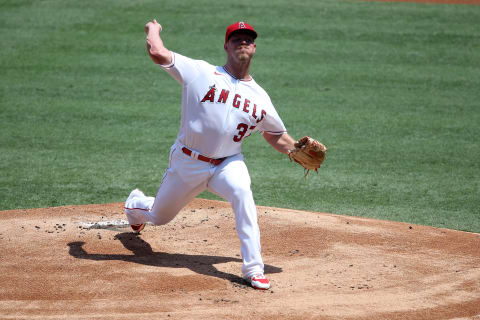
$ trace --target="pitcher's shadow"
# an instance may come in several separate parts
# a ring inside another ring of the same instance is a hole
[[[196,273],[228,280],[234,283],[245,284],[244,280],[239,276],[218,270],[214,265],[223,263],[234,262],[243,262],[239,258],[205,255],[173,254],[162,252],[154,252],[150,244],[142,239],[135,233],[128,232],[116,235],[115,238],[121,241],[124,247],[134,254],[115,254],[89,253],[83,248],[84,242],[72,242],[68,243],[70,255],[76,258],[100,261],[118,260],[152,266],[172,268],[187,268]],[[271,265],[265,265],[265,274],[282,272],[282,269]]]

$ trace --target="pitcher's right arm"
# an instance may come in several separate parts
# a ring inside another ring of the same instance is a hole
[[[165,47],[161,38],[160,37],[160,32],[162,31],[162,27],[155,19],[152,21],[147,23],[145,27],[145,31],[147,35],[146,42],[148,52],[152,60],[157,64],[164,65],[168,65],[172,63],[172,53]]]

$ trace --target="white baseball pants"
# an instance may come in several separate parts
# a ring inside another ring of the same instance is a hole
[[[177,215],[179,211],[200,193],[206,189],[229,201],[235,214],[236,226],[237,233],[241,243],[241,252],[243,261],[242,274],[245,279],[257,273],[264,273],[264,266],[261,255],[260,233],[257,218],[257,212],[250,186],[251,180],[242,153],[227,158],[218,166],[192,158],[182,152],[182,145],[177,142],[171,147],[169,166],[166,170],[161,184],[155,197],[148,197],[140,193],[128,199],[125,206],[127,217],[130,224],[138,224],[150,222],[156,225],[167,224]]]

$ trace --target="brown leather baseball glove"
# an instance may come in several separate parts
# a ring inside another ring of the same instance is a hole
[[[314,170],[318,173],[318,169],[322,164],[325,159],[327,147],[311,137],[305,136],[297,141],[294,145],[295,149],[289,151],[289,158],[304,167],[305,171],[305,178],[307,174],[308,174],[310,170]]]

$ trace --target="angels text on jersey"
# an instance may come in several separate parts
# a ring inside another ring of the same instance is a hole
[[[266,115],[266,111],[258,108],[256,104],[249,99],[241,96],[240,94],[236,93],[232,101],[231,107],[243,112],[247,113],[255,119],[257,123],[263,120]],[[204,97],[201,101],[201,103],[209,102],[212,103],[219,103],[226,104],[231,90],[225,89],[217,89],[215,84],[210,86]],[[253,130],[256,126],[249,126],[244,123],[240,123],[237,127],[239,133],[232,138],[236,142],[240,142],[243,138],[247,130]]]

